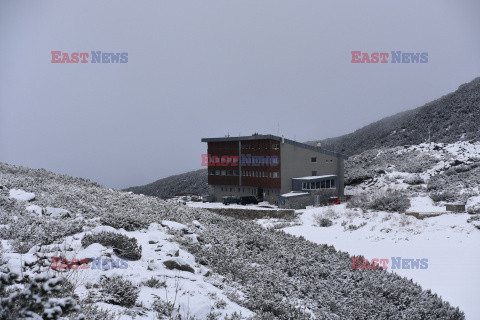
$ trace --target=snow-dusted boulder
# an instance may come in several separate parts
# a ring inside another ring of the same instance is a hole
[[[9,197],[19,201],[31,201],[35,199],[35,195],[34,193],[30,193],[20,189],[11,189],[9,192]]]
[[[48,207],[46,207],[45,210],[45,214],[52,217],[70,217],[70,213],[68,210],[60,208]]]
[[[31,205],[26,207],[26,211],[32,213],[33,215],[42,216],[43,214],[43,208],[37,205]]]
[[[192,223],[193,225],[202,230],[206,228],[198,221],[196,220],[193,220]]]
[[[177,257],[166,260],[162,263],[169,269],[175,269],[188,272],[195,273],[195,269],[187,262],[181,258]]]
[[[161,223],[162,225],[163,226],[173,230],[182,231],[185,233],[193,233],[189,231],[188,226],[185,225],[174,221],[163,220]]]

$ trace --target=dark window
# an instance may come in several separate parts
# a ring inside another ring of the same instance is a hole
[[[312,171],[312,176],[317,176],[317,171]]]
[[[317,158],[316,157],[312,157],[311,160],[312,164],[313,163],[317,162]]]

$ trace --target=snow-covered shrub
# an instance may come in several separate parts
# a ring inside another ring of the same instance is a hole
[[[133,231],[143,229],[148,227],[151,222],[147,218],[142,215],[144,214],[137,213],[133,213],[129,212],[127,213],[109,213],[102,216],[100,220],[102,224],[113,227],[117,229],[121,229],[122,228],[128,231]]]
[[[363,210],[364,211],[368,210],[370,201],[370,197],[364,194],[360,194],[362,195],[357,195],[351,198],[347,203],[347,208],[359,208]]]
[[[450,201],[454,201],[458,198],[458,194],[452,191],[446,190],[447,191],[430,192],[429,196],[433,201],[437,202],[444,201],[448,202]]]
[[[405,212],[410,206],[410,200],[407,195],[401,192],[397,191],[392,191],[394,192],[389,192],[378,194],[367,196],[369,195],[361,195],[353,197],[348,203],[347,206],[349,208],[356,207],[360,208],[365,211],[369,209],[380,211],[395,212]]]
[[[159,297],[155,295],[154,300],[152,304],[152,308],[155,313],[156,311],[157,318],[160,319],[170,319],[171,316],[174,309],[174,305],[172,302],[163,300]]]
[[[457,173],[467,172],[471,170],[472,168],[472,167],[468,165],[462,164],[463,165],[455,166],[454,169]]]
[[[321,214],[316,214],[315,216],[314,214],[314,219],[317,226],[322,227],[328,227],[333,225],[333,221],[327,218],[323,218],[325,217]]]
[[[105,302],[125,307],[129,307],[134,306],[139,294],[139,290],[137,286],[133,284],[129,279],[125,279],[121,276],[117,276],[109,277],[102,276],[99,284],[100,288],[101,298]]]
[[[466,204],[466,211],[470,214],[480,214],[480,196],[475,196],[477,197],[473,197],[469,198]]]
[[[166,287],[166,285],[165,281],[162,281],[152,276],[151,278],[147,280],[142,282],[141,285],[147,286],[147,287],[159,289],[158,288]]]
[[[19,216],[14,223],[10,223],[8,228],[0,228],[0,237],[4,239],[10,239],[13,249],[18,252],[25,253],[32,247],[37,244],[50,244],[57,240],[82,231],[83,225],[82,221],[67,220],[26,215],[27,216]]]
[[[55,293],[61,290],[62,278],[45,274],[36,275],[31,278],[26,278],[20,280],[18,274],[5,270],[0,273],[0,319],[8,320],[21,319],[58,319],[62,316],[80,312],[80,308],[75,299],[68,297],[54,297]],[[17,288],[7,291],[6,287],[14,284],[18,282],[24,282],[23,288]],[[76,319],[85,319],[81,313]]]
[[[369,203],[369,208],[374,210],[392,212],[405,212],[410,206],[410,199],[404,194],[400,192],[392,192],[375,198]]]
[[[367,224],[366,222],[362,222],[361,224],[357,225],[351,224],[346,227],[344,225],[344,230],[348,230],[353,231],[357,230],[361,228]]]
[[[338,219],[340,216],[335,209],[331,206],[324,210],[323,215],[325,218],[332,219]]]
[[[410,225],[412,221],[411,220],[406,214],[401,214],[399,221],[400,226],[404,227],[405,226]]]
[[[114,252],[118,257],[127,259],[132,260],[140,260],[142,251],[142,247],[137,245],[137,238],[129,238],[128,236],[113,232],[103,231],[99,233],[87,234],[82,238],[81,242],[83,247],[87,247],[94,243],[98,243],[104,246],[109,247],[113,247]]]
[[[410,185],[416,185],[423,184],[424,182],[424,180],[418,175],[414,175],[404,180],[404,182]]]
[[[116,320],[120,318],[117,314],[102,308],[94,304],[81,304],[82,313],[84,316],[83,320]]]

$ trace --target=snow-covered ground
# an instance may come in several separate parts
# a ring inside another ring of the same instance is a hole
[[[480,263],[480,231],[466,221],[471,215],[447,213],[440,216],[421,220],[396,213],[378,212],[368,212],[364,213],[360,210],[347,209],[344,204],[330,207],[308,208],[300,211],[299,225],[285,228],[284,231],[297,236],[302,236],[315,243],[333,245],[336,249],[345,251],[352,255],[362,255],[367,259],[389,259],[388,270],[417,282],[425,289],[430,289],[465,312],[467,319],[477,319],[480,312],[478,297],[480,282],[478,267]],[[428,269],[392,269],[392,257],[400,257],[404,259],[428,259]],[[413,198],[410,210],[444,212],[444,207],[437,207],[427,198]],[[334,222],[331,227],[319,227],[315,220],[316,216],[328,218]],[[259,222],[267,226],[273,221],[266,219]]]
[[[85,233],[98,233],[102,231],[120,233],[136,239],[142,247],[142,258],[137,261],[128,261],[126,268],[117,267],[113,268],[107,263],[104,269],[95,268],[90,262],[87,269],[63,270],[54,270],[50,268],[52,257],[64,257],[70,262],[74,259],[98,258],[102,259],[111,258],[117,260],[112,248],[105,247],[98,243],[94,243],[83,249],[81,242],[85,232],[66,237],[61,245],[51,245],[35,246],[26,254],[12,253],[7,240],[2,241],[4,257],[10,270],[21,274],[20,266],[23,266],[23,274],[35,273],[39,268],[53,274],[58,273],[76,284],[75,293],[82,299],[87,299],[90,290],[86,287],[99,283],[101,277],[122,276],[140,287],[140,291],[137,302],[148,308],[153,304],[155,294],[163,300],[174,304],[177,310],[172,315],[180,314],[184,319],[188,315],[194,315],[199,319],[205,319],[212,310],[222,318],[235,312],[247,317],[254,314],[250,311],[229,300],[223,291],[211,283],[222,282],[222,277],[215,275],[205,277],[210,270],[198,264],[190,253],[181,249],[177,243],[172,240],[173,236],[167,233],[168,229],[181,230],[189,228],[185,225],[172,221],[163,221],[161,225],[153,222],[147,230],[128,232],[122,229],[118,230],[107,226],[96,227]],[[131,315],[126,315],[122,307],[98,301],[97,305],[112,312],[117,313],[117,319],[132,319]],[[193,268],[194,273],[175,269],[171,270],[165,267],[163,261],[174,259]],[[155,319],[155,311],[146,311],[134,306],[133,310],[142,311],[135,319]],[[159,288],[148,287],[144,283],[153,277],[166,285]],[[47,266],[40,267],[39,260],[47,259]],[[195,234],[184,235],[196,241]],[[198,222],[197,228],[203,228]]]

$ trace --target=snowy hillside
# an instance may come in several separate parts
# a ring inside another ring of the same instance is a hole
[[[428,103],[421,107],[403,112],[377,121],[346,135],[322,140],[322,146],[326,149],[350,155],[358,154],[366,150],[383,147],[391,147],[418,144],[428,141],[447,143],[453,143],[459,141],[479,141],[480,135],[479,121],[480,117],[480,76],[467,83],[463,84],[455,91]]]
[[[284,229],[288,233],[303,237],[316,243],[333,245],[336,249],[348,252],[351,255],[362,256],[369,260],[376,259],[388,259],[387,270],[412,280],[426,289],[430,289],[465,311],[466,319],[477,320],[480,313],[480,306],[477,301],[480,279],[477,275],[480,262],[480,252],[478,248],[480,241],[480,230],[467,221],[473,217],[468,214],[447,214],[422,220],[407,215],[372,210],[367,212],[339,205],[331,207],[310,208],[301,211],[300,219],[295,225]],[[394,266],[393,259],[398,257],[405,259],[426,259],[424,268],[409,266]],[[412,209],[421,208],[428,210],[442,210],[426,198],[419,197],[412,199]],[[271,220],[262,220],[261,224],[269,228],[277,223]],[[328,219],[333,225],[326,227],[321,227],[323,219]]]
[[[2,315],[13,313],[12,319],[31,312],[55,319],[83,312],[87,319],[166,319],[174,317],[179,319],[257,319],[403,319],[413,314],[425,319],[464,319],[463,313],[430,291],[424,291],[416,284],[384,270],[353,270],[349,255],[327,245],[321,245],[272,229],[267,230],[255,223],[217,215],[201,208],[191,208],[178,203],[104,188],[95,183],[45,171],[0,164],[0,236],[2,240],[2,264],[13,272],[2,271],[0,292],[9,300],[2,300]]]
[[[352,157],[346,162],[346,194],[357,194],[379,192],[389,190],[401,190],[412,196],[418,195],[427,196],[438,202],[466,202],[469,198],[478,196],[480,183],[480,142],[459,142],[450,144],[434,143],[388,148],[373,149]]]

